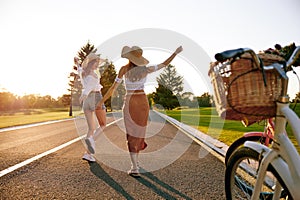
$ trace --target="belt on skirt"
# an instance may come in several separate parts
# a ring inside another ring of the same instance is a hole
[[[127,90],[126,93],[126,95],[138,95],[145,94],[144,90],[132,90],[134,91]]]

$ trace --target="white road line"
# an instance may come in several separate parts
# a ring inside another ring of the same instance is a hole
[[[80,140],[86,136],[84,135],[85,136],[81,136],[70,141],[54,148],[47,151],[31,158],[24,161],[8,168],[1,171],[0,172],[0,177],[1,177],[11,172],[28,164],[43,157],[55,152],[68,146]],[[121,118],[108,124],[107,123],[107,127],[123,119],[124,118]]]
[[[63,121],[74,120],[74,118],[70,119],[68,119],[56,120],[44,122],[40,122],[32,124],[22,125],[5,128],[1,128],[0,131],[0,133],[3,132],[14,130],[22,129],[27,128],[34,127],[42,125],[51,124],[61,122]]]

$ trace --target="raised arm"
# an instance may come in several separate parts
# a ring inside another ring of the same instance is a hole
[[[158,64],[157,70],[158,70],[169,65],[171,62],[176,56],[178,54],[183,50],[182,46],[181,46],[177,48],[172,55],[163,62],[160,64]]]

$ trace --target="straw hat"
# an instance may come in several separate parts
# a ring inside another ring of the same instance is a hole
[[[136,46],[132,46],[131,48],[127,46],[124,46],[122,50],[121,56],[122,58],[126,58],[133,63],[138,66],[144,66],[148,64],[150,62],[147,59],[142,56],[143,52],[143,51],[140,47]]]
[[[94,60],[98,60],[99,62],[99,66],[102,62],[106,61],[102,59],[99,57],[100,56],[94,53],[90,53],[84,60],[82,63],[82,68],[86,68],[88,65],[88,63]]]

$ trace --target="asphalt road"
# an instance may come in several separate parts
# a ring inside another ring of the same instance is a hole
[[[97,162],[89,163],[81,159],[85,149],[84,143],[80,140],[0,177],[0,199],[111,199],[220,199],[225,199],[224,184],[224,164],[218,159],[204,150],[201,146],[176,128],[155,114],[151,112],[149,125],[147,131],[147,139],[148,147],[140,156],[140,165],[143,172],[140,178],[134,178],[126,174],[126,170],[130,168],[129,158],[126,147],[123,119],[107,127],[104,132],[97,140],[96,156]],[[76,138],[85,133],[86,126],[84,119],[77,119],[15,130],[0,132],[0,171],[1,171],[56,147]],[[108,123],[113,122],[116,118],[109,116]]]

